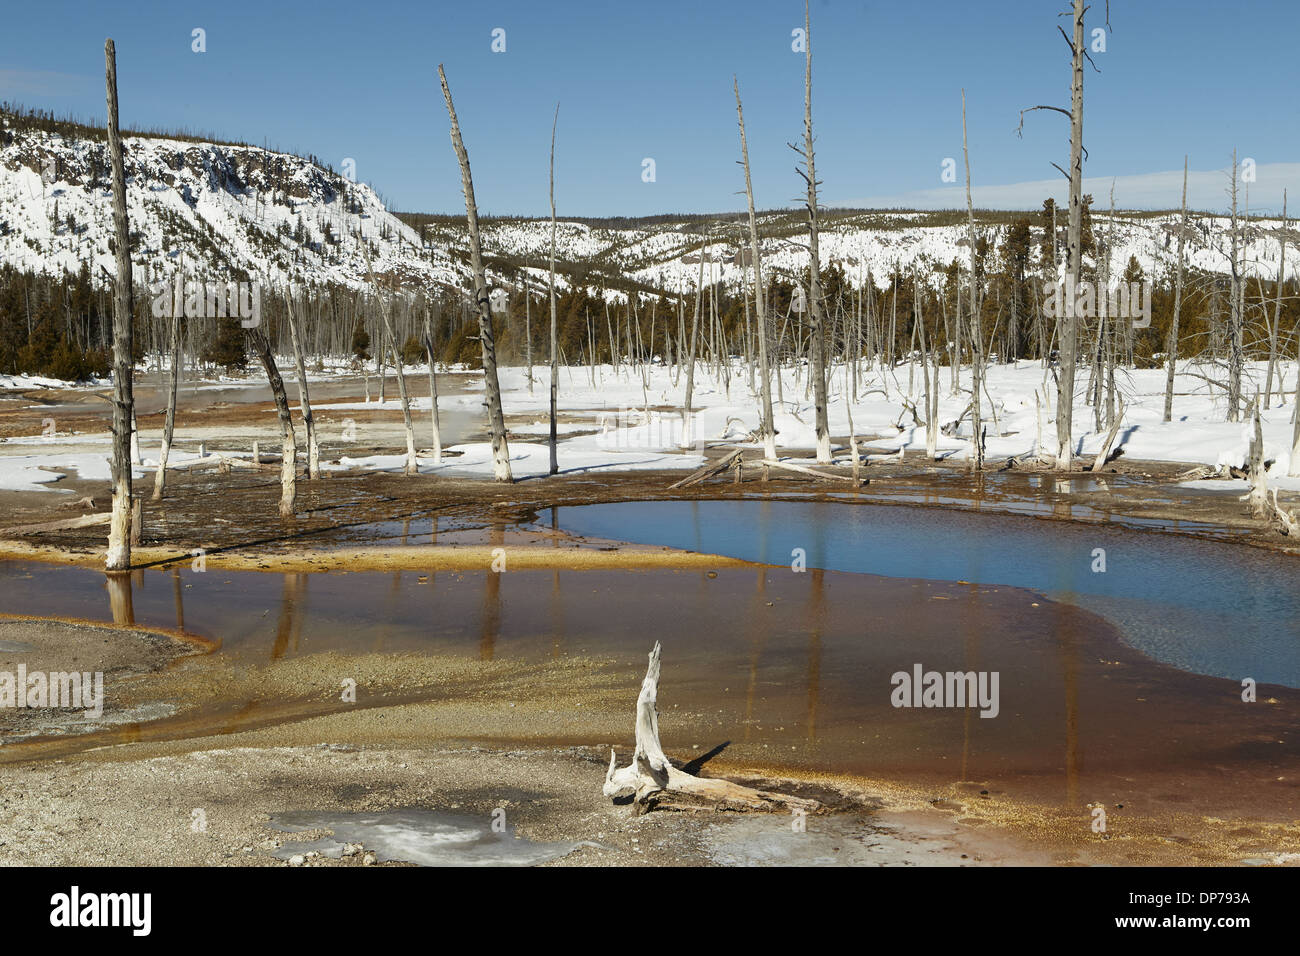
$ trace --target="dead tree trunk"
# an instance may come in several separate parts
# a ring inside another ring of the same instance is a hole
[[[294,514],[296,491],[296,438],[294,433],[289,403],[283,381],[277,367],[268,337],[261,327],[254,327],[245,330],[248,343],[264,368],[277,410],[282,436],[281,497],[279,512],[281,517],[290,517]]]
[[[733,85],[736,97],[748,209],[751,255],[754,272],[754,287],[761,390],[760,428],[766,459],[776,459],[775,436],[767,345],[765,300],[752,185],[742,107],[737,80],[733,75]],[[851,394],[849,400],[851,406],[852,398]]]
[[[1082,259],[1082,179],[1083,65],[1086,54],[1084,43],[1085,0],[1072,0],[1073,37],[1065,36],[1072,49],[1071,107],[1069,111],[1057,106],[1034,106],[1021,111],[1021,123],[1026,112],[1044,109],[1068,115],[1071,121],[1069,187],[1069,216],[1067,234],[1067,261],[1064,293],[1057,298],[1063,300],[1057,316],[1060,373],[1057,382],[1057,470],[1068,471],[1072,469],[1072,421],[1078,337],[1074,304],[1078,292]],[[1055,224],[1053,220],[1053,240],[1055,236]]]
[[[1164,423],[1172,420],[1172,409],[1176,363],[1178,355],[1178,344],[1183,285],[1185,266],[1185,250],[1187,223],[1186,193],[1187,185],[1187,169],[1188,161],[1185,154],[1184,175],[1178,243],[1178,263],[1175,282],[1175,298],[1168,344],[1168,362],[1163,419]]]
[[[429,387],[431,410],[431,422],[432,438],[435,464],[442,464],[442,447],[440,429],[438,394],[435,367],[435,359],[430,320],[426,304],[426,310],[424,328],[424,341],[428,362]]]
[[[1247,461],[1249,490],[1246,497],[1249,502],[1252,513],[1257,517],[1268,517],[1268,493],[1263,456],[1263,440],[1258,393],[1251,407],[1252,423],[1252,433]]]
[[[1264,406],[1265,410],[1270,409],[1275,370],[1278,360],[1278,339],[1280,331],[1282,296],[1282,291],[1285,281],[1285,256],[1287,241],[1287,194],[1284,188],[1282,227],[1280,238],[1280,257],[1275,292],[1274,315],[1269,330],[1269,354],[1266,378]],[[1283,404],[1286,397],[1283,391]]]
[[[1289,477],[1300,477],[1300,343],[1297,345],[1297,378],[1296,391],[1293,406],[1293,412],[1294,416],[1292,449],[1288,472]]]
[[[526,351],[526,374],[530,397],[534,392],[533,365],[531,335],[531,295],[525,278],[524,288],[525,296],[525,329]]]
[[[1241,291],[1242,279],[1238,257],[1239,242],[1237,185],[1239,175],[1237,163],[1237,153],[1234,148],[1231,191],[1230,282],[1229,375],[1227,398],[1228,404],[1227,421],[1239,422],[1242,400],[1243,334],[1244,317],[1242,308]]]
[[[392,350],[402,409],[407,451],[404,473],[409,476],[418,474],[418,459],[416,454],[413,419],[411,414],[410,401],[401,354],[391,316],[391,301],[386,295],[381,302],[386,336]]]
[[[690,339],[683,412],[682,446],[689,446],[693,440],[694,423],[692,417],[692,409],[695,367],[697,358],[698,336],[698,328],[701,315],[702,299],[703,266],[705,250],[701,248],[695,303]]]
[[[181,350],[180,317],[174,314],[171,319],[170,335],[171,375],[160,455],[152,498],[156,501],[163,499],[165,484],[165,474],[174,433],[175,416],[179,382]]]
[[[804,169],[799,171],[806,182],[809,235],[810,299],[809,305],[810,343],[809,352],[813,384],[817,449],[816,459],[818,463],[829,464],[832,460],[828,421],[825,358],[826,345],[819,273],[818,214],[811,106],[812,55],[808,4],[805,0],[805,70]]]
[[[438,70],[440,81],[449,113],[452,142],[461,168],[463,191],[466,204],[471,263],[474,275],[476,305],[479,318],[480,341],[485,382],[486,400],[494,464],[494,476],[497,481],[510,482],[512,478],[496,361],[490,304],[483,264],[477,213],[469,160],[461,135],[457,117],[443,68],[440,63]]]
[[[305,426],[308,454],[308,477],[313,480],[319,479],[319,453],[310,401],[303,349],[291,287],[286,286],[286,299],[287,321],[290,329],[300,400],[300,409]]]
[[[113,447],[111,466],[113,492],[106,566],[107,572],[128,570],[131,562],[132,489],[131,440],[134,420],[132,339],[133,331],[133,289],[123,152],[119,130],[115,51],[114,40],[107,39],[105,45],[106,71],[107,131],[111,170],[116,251],[116,273],[113,308],[113,372],[114,388],[112,429]]]
[[[1085,0],[1073,0],[1072,79],[1070,180],[1068,242],[1068,285],[1073,296],[1081,276],[1082,252],[1082,158],[1084,23]],[[1060,378],[1058,388],[1057,428],[1058,438],[1057,469],[1067,471],[1072,468],[1072,424],[1077,340],[1075,308],[1063,309],[1060,338]]]
[[[962,100],[963,151],[966,177],[966,196],[968,216],[968,236],[970,245],[971,267],[969,294],[969,303],[971,319],[973,353],[972,357],[973,395],[971,407],[973,438],[972,470],[982,470],[984,457],[981,410],[981,391],[983,374],[982,363],[983,341],[982,337],[981,308],[978,298],[976,258],[976,237],[971,188],[969,156],[967,141],[965,92],[963,88]]]
[[[553,475],[558,472],[558,434],[557,415],[558,393],[558,339],[557,306],[555,287],[556,234],[557,228],[554,195],[554,153],[559,104],[557,104],[553,122],[550,158],[549,193],[551,212],[551,236],[548,285],[550,317],[550,384],[549,407],[549,474]],[[611,338],[611,351],[614,343]]]

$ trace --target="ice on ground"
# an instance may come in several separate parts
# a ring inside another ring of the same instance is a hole
[[[580,843],[537,843],[515,836],[512,828],[504,825],[498,833],[492,830],[492,819],[417,809],[405,809],[375,814],[352,814],[297,812],[281,814],[272,818],[270,825],[281,832],[294,833],[318,830],[330,830],[333,836],[310,842],[286,843],[273,853],[276,858],[283,859],[313,851],[332,858],[340,858],[347,843],[360,844],[374,853],[379,862],[398,861],[427,866],[531,866],[563,857],[578,847]]]

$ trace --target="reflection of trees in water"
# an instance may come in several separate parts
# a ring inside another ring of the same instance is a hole
[[[495,556],[486,573],[480,644],[480,659],[485,660],[493,659],[500,628],[501,606],[500,592],[502,572],[495,570]],[[504,544],[504,522],[500,519],[494,518],[490,536],[490,550],[494,551]]]
[[[105,575],[110,604],[110,608],[113,622],[120,625],[130,625],[135,623],[133,601],[133,572],[110,572]]]
[[[1065,760],[1066,766],[1066,801],[1072,807],[1078,803],[1079,742],[1078,737],[1078,695],[1079,635],[1076,628],[1077,615],[1075,609],[1057,604],[1058,614],[1056,625],[1053,629],[1061,656],[1065,695],[1064,700],[1066,744]]]
[[[747,742],[750,738],[755,696],[758,680],[758,665],[768,634],[766,623],[765,607],[767,569],[760,567],[757,572],[756,590],[754,599],[751,604],[748,629],[751,636],[750,645],[749,670],[746,694],[745,714],[743,724],[743,739]]]
[[[173,567],[171,573],[173,585],[173,592],[176,615],[176,626],[178,630],[184,631],[183,583],[181,577],[179,567]]]
[[[983,604],[978,583],[972,583],[965,586],[970,605],[966,612],[960,616],[963,626],[963,670],[968,673],[975,672],[978,676],[979,666],[979,640],[983,628],[982,611]],[[969,700],[963,711],[963,741],[959,781],[965,782],[970,780],[970,768],[969,764],[972,742],[972,732],[977,720],[982,719],[977,716],[977,708]]]
[[[308,577],[307,573],[287,573],[283,575],[282,595],[276,633],[271,653],[271,660],[282,659],[289,650],[298,651],[302,619],[305,615],[304,608]]]
[[[822,651],[821,640],[824,623],[825,602],[824,597],[824,570],[815,567],[808,572],[811,576],[809,602],[809,619],[813,624],[809,635],[808,658],[808,679],[807,696],[808,700],[807,735],[810,741],[816,739],[817,722],[820,691],[820,670]]]

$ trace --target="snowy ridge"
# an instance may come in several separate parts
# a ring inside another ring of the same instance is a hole
[[[464,222],[429,227],[423,236],[385,208],[374,190],[299,156],[252,147],[127,135],[124,139],[128,202],[138,282],[148,282],[174,271],[183,260],[188,271],[215,279],[260,279],[273,285],[334,283],[355,288],[365,284],[367,243],[377,272],[411,291],[470,286]],[[89,270],[98,278],[113,273],[111,196],[105,143],[34,130],[14,130],[0,119],[0,262],[45,272]],[[585,282],[611,299],[626,299],[619,279],[647,288],[680,293],[694,290],[704,242],[706,280],[737,286],[748,269],[739,254],[748,244],[744,221],[740,215],[730,220],[679,220],[618,229],[562,221],[556,231],[557,260],[587,266]],[[855,284],[871,276],[880,288],[887,287],[889,272],[897,266],[937,285],[951,261],[970,261],[966,224],[924,225],[925,215],[891,211],[845,215],[828,209],[821,241],[822,267],[841,265]],[[1143,216],[1116,214],[1112,273],[1121,273],[1133,255],[1148,278],[1167,277],[1177,262],[1176,215]],[[494,220],[483,223],[484,254],[520,266],[536,292],[545,288],[552,233],[548,220]],[[774,212],[759,217],[765,271],[789,279],[807,269],[807,255],[796,212]],[[1186,249],[1190,268],[1226,274],[1229,270],[1229,219],[1195,218]],[[1272,281],[1278,269],[1281,222],[1253,219],[1244,228],[1244,274]],[[1109,216],[1094,210],[1092,231],[1099,240],[1110,233]],[[1000,247],[1008,227],[983,223],[978,227]],[[488,272],[490,283],[510,285],[514,268]],[[1286,264],[1288,277],[1300,274],[1299,253]],[[1043,235],[1031,213],[1035,244]],[[556,281],[565,289],[569,281],[561,272]]]
[[[129,220],[137,282],[148,282],[174,271],[183,259],[187,272],[215,279],[261,279],[274,285],[333,282],[358,288],[366,279],[365,243],[372,243],[375,273],[395,275],[404,285],[428,288],[459,284],[469,272],[437,247],[423,248],[414,231],[386,210],[372,189],[299,157],[258,148],[128,136],[123,138]],[[44,132],[0,130],[0,262],[44,272],[76,272],[86,265],[97,278],[113,272],[111,196],[106,144]]]

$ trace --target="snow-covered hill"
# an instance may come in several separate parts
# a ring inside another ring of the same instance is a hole
[[[464,224],[445,220],[418,231],[384,208],[374,190],[301,157],[254,147],[127,135],[125,143],[129,211],[138,281],[147,282],[174,271],[183,260],[188,272],[216,280],[259,279],[273,284],[334,283],[358,288],[366,281],[368,244],[376,275],[392,277],[409,290],[469,285]],[[41,271],[78,271],[86,263],[97,277],[113,271],[111,198],[104,142],[15,126],[0,114],[0,262]],[[628,228],[604,228],[577,222],[561,222],[556,240],[563,288],[570,268],[588,285],[620,299],[627,288],[691,291],[697,281],[701,244],[707,243],[705,279],[737,284],[745,270],[738,252],[745,246],[744,222],[739,216],[645,222]],[[845,214],[828,209],[821,244],[822,265],[841,264],[855,283],[871,275],[882,288],[895,265],[932,277],[952,260],[969,261],[965,224],[935,224],[932,214],[894,212]],[[549,221],[499,220],[484,222],[484,250],[490,261],[489,282],[510,284],[521,267],[536,289],[544,288],[551,235]],[[1175,216],[1121,215],[1116,216],[1114,270],[1121,271],[1133,255],[1150,278],[1167,274],[1176,261]],[[790,277],[807,268],[798,212],[777,212],[760,217],[765,269]],[[1201,270],[1228,272],[1228,219],[1198,217],[1188,244],[1189,265]],[[1246,273],[1271,280],[1278,269],[1280,221],[1250,220],[1243,255]],[[1098,210],[1092,227],[1099,238],[1109,234],[1109,218]],[[998,244],[1007,226],[983,223]],[[1298,275],[1300,254],[1289,256],[1287,275]]]
[[[693,290],[698,277],[701,242],[709,242],[704,265],[705,279],[736,285],[749,266],[747,227],[738,220],[712,224],[701,234],[699,221],[663,223],[641,229],[598,229],[578,223],[562,223],[557,238],[557,258],[569,261],[593,260],[640,284],[670,291]],[[822,267],[839,264],[856,285],[871,277],[878,287],[884,289],[895,266],[938,282],[937,272],[956,260],[967,266],[970,257],[967,225],[926,225],[926,214],[868,213],[837,217],[830,210],[819,241]],[[1133,255],[1149,278],[1164,278],[1176,267],[1178,214],[1138,216],[1115,214],[1112,271],[1118,275]],[[765,271],[791,278],[807,269],[806,237],[790,228],[796,217],[785,212],[759,216],[760,243]],[[525,257],[543,271],[549,254],[550,227],[548,222],[494,223],[484,230],[485,249],[500,256]],[[1185,250],[1190,269],[1227,274],[1230,270],[1230,218],[1198,216],[1194,218]],[[1271,281],[1276,277],[1280,255],[1280,221],[1252,219],[1244,228],[1244,244],[1238,252],[1245,274]],[[1286,271],[1288,278],[1300,275],[1299,235],[1291,226]],[[988,232],[998,248],[1005,237],[1006,226],[979,222],[977,229]],[[1098,212],[1093,217],[1094,235],[1110,238],[1110,217]],[[922,221],[914,225],[905,223],[911,214]],[[1035,223],[1034,242],[1043,234]]]
[[[183,257],[187,272],[212,279],[257,278],[277,286],[287,281],[359,285],[366,276],[366,242],[371,244],[375,273],[394,274],[409,286],[457,285],[468,271],[451,260],[444,248],[424,248],[413,230],[387,211],[372,189],[296,156],[250,147],[129,136],[124,138],[129,220],[138,282],[147,282],[177,269]],[[87,139],[72,139],[53,132],[0,129],[0,261],[39,271],[78,271],[87,263],[95,276],[113,272],[111,196],[106,144]]]

